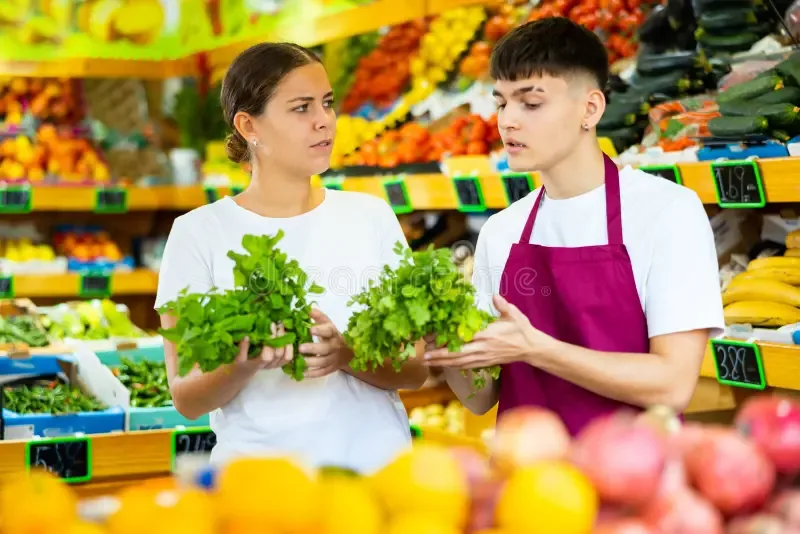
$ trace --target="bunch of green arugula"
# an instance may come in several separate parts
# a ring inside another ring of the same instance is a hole
[[[308,285],[308,277],[296,261],[276,247],[285,234],[280,230],[275,236],[244,235],[242,242],[245,254],[229,251],[227,256],[234,261],[234,289],[218,292],[215,287],[205,293],[189,293],[188,288],[181,291],[178,298],[165,304],[157,310],[162,314],[168,313],[177,317],[176,326],[158,330],[164,338],[176,344],[179,363],[178,375],[185,376],[196,365],[204,372],[209,372],[234,361],[239,351],[238,346],[247,335],[250,342],[249,357],[256,358],[265,346],[272,347],[295,346],[293,361],[283,367],[284,372],[299,382],[307,366],[305,359],[299,352],[299,345],[311,341],[311,313],[313,302],[308,301],[309,294],[320,294],[324,289],[315,284]],[[285,334],[273,338],[271,326],[282,324]]]
[[[458,351],[464,343],[470,342],[475,334],[483,329],[493,320],[493,316],[475,307],[475,287],[465,279],[452,260],[450,251],[446,249],[435,250],[432,246],[426,250],[413,252],[398,242],[393,251],[401,257],[399,265],[395,270],[386,265],[377,280],[373,280],[365,290],[351,299],[349,305],[358,305],[360,309],[351,315],[344,338],[355,353],[350,366],[357,371],[374,370],[389,360],[397,371],[408,359],[415,356],[415,343],[429,334],[436,334],[436,346],[446,346],[452,352]],[[485,372],[497,379],[500,368],[493,367],[473,372],[473,387],[480,390],[485,384]]]

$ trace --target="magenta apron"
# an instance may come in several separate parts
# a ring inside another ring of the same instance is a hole
[[[545,191],[541,189],[518,242],[513,245],[501,279],[500,294],[524,313],[535,328],[561,341],[599,351],[645,353],[650,350],[646,320],[636,288],[631,262],[623,241],[619,177],[617,166],[605,155],[605,191],[608,244],[573,248],[552,247],[530,244],[533,227]],[[571,434],[575,435],[588,423],[599,416],[630,406],[598,395],[574,384],[524,363],[513,363],[503,367],[500,377],[498,414],[520,405],[533,405],[548,408],[561,417]]]

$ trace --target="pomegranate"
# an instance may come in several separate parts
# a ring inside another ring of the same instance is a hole
[[[462,470],[466,476],[468,484],[470,497],[470,511],[467,532],[476,532],[494,527],[495,507],[502,485],[502,481],[490,468],[484,457],[473,449],[466,447],[457,447],[452,449],[452,453],[461,466]]]
[[[735,423],[737,430],[757,443],[765,452],[767,456],[775,465],[778,472],[784,474],[792,474],[800,472],[800,403],[795,400],[775,395],[769,395],[750,398],[746,401],[736,418]]]
[[[659,489],[666,462],[666,442],[652,427],[637,422],[636,416],[626,413],[619,413],[592,421],[580,434],[573,449],[573,461],[593,482],[602,500],[609,503],[638,507],[652,500],[656,495]]]
[[[800,488],[783,492],[777,495],[768,505],[767,510],[771,513],[781,518],[789,527],[800,530]]]
[[[643,521],[660,534],[723,534],[723,520],[721,515],[710,503],[697,493],[687,488],[676,492],[669,499],[660,499],[644,509],[642,515]]]
[[[556,460],[566,458],[570,447],[571,440],[565,426],[557,415],[545,409],[534,407],[519,407],[504,413],[498,420],[491,449],[493,462],[500,470],[507,472],[515,468],[532,464],[542,460]]]
[[[685,459],[687,472],[692,483],[701,493],[724,514],[730,516],[756,511],[765,503],[773,488],[776,474],[774,467],[758,446],[744,438],[733,430],[717,429],[707,433],[700,444],[686,454]]]
[[[728,524],[726,534],[786,534],[784,522],[779,518],[775,516],[766,514],[759,514],[751,516],[735,518]]]
[[[658,534],[658,532],[639,519],[628,518],[604,523],[599,525],[593,530],[593,534]]]

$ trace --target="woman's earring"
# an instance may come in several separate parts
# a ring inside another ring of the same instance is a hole
[[[251,141],[251,142],[254,147],[257,146],[258,146],[258,142],[257,139],[253,138]]]
[[[588,124],[583,124],[583,127],[584,131],[589,131],[589,127]]]

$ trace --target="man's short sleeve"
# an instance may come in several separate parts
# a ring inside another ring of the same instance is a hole
[[[497,291],[499,284],[494,280],[495,274],[489,260],[489,252],[487,242],[489,230],[489,222],[487,222],[481,230],[478,237],[474,258],[472,282],[476,289],[476,305],[477,307],[494,315],[498,315],[493,305],[493,296]]]
[[[701,202],[695,193],[688,190],[672,201],[660,216],[653,238],[652,256],[646,281],[645,310],[650,337],[699,329],[712,329],[711,337],[719,335],[725,328],[719,278],[719,270],[713,233],[708,217]]]
[[[191,222],[183,216],[176,219],[169,234],[164,250],[159,275],[155,309],[175,299],[181,290],[188,288],[189,292],[198,293],[206,292],[211,289],[213,285],[208,254],[201,246],[201,241],[197,239],[192,231]]]

